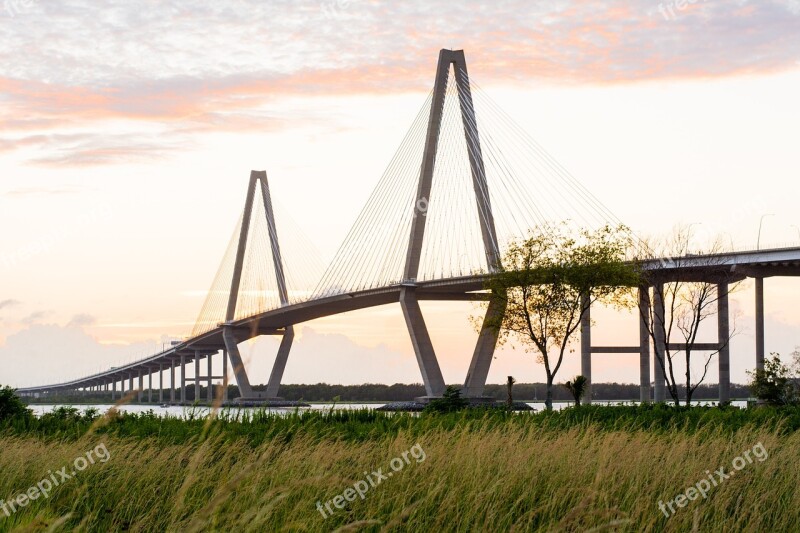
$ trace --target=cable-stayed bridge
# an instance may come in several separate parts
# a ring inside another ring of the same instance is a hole
[[[227,383],[230,365],[243,401],[276,400],[294,337],[294,325],[318,318],[379,305],[400,303],[428,397],[440,396],[446,387],[418,301],[425,300],[486,300],[485,278],[501,267],[502,255],[509,241],[523,237],[533,228],[546,228],[561,220],[587,229],[621,222],[531,138],[470,79],[463,51],[441,50],[433,88],[384,173],[329,266],[320,273],[296,231],[286,238],[290,218],[276,216],[265,171],[251,172],[245,206],[190,337],[142,360],[62,383],[18,389],[21,394],[34,395],[73,390],[104,390],[111,394],[138,391],[138,399],[153,401],[153,375],[158,376],[158,402],[163,402],[164,389],[169,388],[169,402],[186,402],[186,381],[193,380],[197,399],[201,382],[207,382],[210,401],[215,379]],[[756,367],[763,364],[764,350],[763,277],[800,275],[800,247],[654,260],[647,263],[652,287],[640,287],[640,342],[638,346],[592,346],[590,317],[585,317],[581,329],[581,372],[591,380],[592,353],[639,353],[642,401],[665,400],[665,380],[662,367],[650,357],[681,346],[651,341],[646,321],[651,299],[662,297],[661,283],[674,279],[701,280],[719,284],[718,341],[697,348],[718,351],[720,401],[729,400],[729,355],[728,284],[749,277],[756,278]],[[254,391],[237,345],[262,334],[282,337],[265,392]],[[483,324],[464,380],[464,393],[481,398],[497,341],[497,332]],[[213,376],[212,357],[223,354],[222,375]],[[487,317],[497,316],[505,311],[492,299],[487,308]],[[188,378],[186,368],[193,363],[195,376]],[[200,374],[202,361],[206,362],[205,377]]]

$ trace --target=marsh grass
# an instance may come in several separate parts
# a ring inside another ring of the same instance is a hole
[[[64,420],[54,417],[7,426],[0,434],[0,497],[12,497],[102,442],[112,456],[108,462],[95,464],[54,490],[48,500],[38,499],[8,518],[0,512],[0,531],[120,531],[330,531],[340,529],[354,531],[800,531],[800,494],[795,490],[800,482],[800,434],[792,429],[793,412],[764,411],[760,414],[714,409],[693,410],[589,407],[541,415],[472,412],[430,416],[390,415],[368,411],[338,411],[319,413],[223,415],[215,420],[179,420],[147,415],[113,415],[100,418]],[[671,499],[721,465],[730,470],[731,460],[760,441],[769,453],[768,459],[750,465],[668,519],[657,509],[658,501]],[[426,460],[414,462],[325,520],[316,508],[377,468],[389,469],[389,461],[417,443],[425,450]]]

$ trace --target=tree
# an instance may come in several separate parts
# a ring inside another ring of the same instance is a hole
[[[752,394],[757,398],[771,405],[788,405],[798,402],[798,393],[796,385],[792,379],[789,367],[783,364],[778,353],[771,353],[772,358],[766,358],[764,362],[764,368],[747,372],[751,376],[750,389]]]
[[[514,385],[516,381],[512,376],[507,376],[507,399],[506,401],[508,410],[512,410],[514,405],[512,390]]]
[[[686,406],[690,405],[694,393],[706,378],[711,361],[723,348],[727,347],[735,333],[735,319],[726,338],[720,339],[717,348],[712,350],[700,350],[698,336],[704,323],[710,318],[718,314],[718,305],[720,298],[719,283],[728,283],[735,280],[722,265],[721,254],[725,251],[719,238],[703,250],[691,250],[691,226],[677,226],[669,240],[661,246],[651,248],[649,259],[660,259],[665,270],[682,268],[687,277],[675,279],[663,279],[650,275],[649,283],[662,287],[661,295],[655,294],[649,307],[649,316],[644,316],[651,337],[656,347],[662,341],[664,350],[656,350],[655,361],[660,367],[666,379],[666,386],[676,406],[680,405],[679,388],[676,376],[676,370],[681,353],[683,354],[685,397]],[[699,371],[693,375],[692,364],[699,359],[701,365]],[[738,283],[728,284],[727,294],[738,289]],[[707,352],[703,357],[696,354],[703,351]],[[714,281],[700,280],[713,277]],[[698,267],[694,272],[689,265]],[[677,344],[681,348],[669,349]],[[653,248],[661,250],[653,253]],[[714,273],[706,275],[702,271]]]
[[[452,385],[448,385],[441,398],[436,398],[432,400],[425,406],[424,411],[429,412],[451,412],[460,410],[466,408],[468,405],[468,401],[462,397],[460,388]]]
[[[1,388],[0,389],[0,421],[20,417],[31,417],[31,412],[17,395],[11,387],[6,386]]]
[[[554,228],[532,230],[527,239],[510,243],[500,270],[490,276],[486,284],[491,299],[499,300],[498,304],[505,307],[505,314],[486,321],[486,326],[497,329],[501,345],[511,337],[520,342],[526,352],[537,352],[537,361],[544,364],[547,380],[546,408],[552,410],[552,392],[554,379],[584,315],[593,303],[598,302],[625,307],[632,305],[631,288],[640,282],[640,276],[634,264],[625,259],[631,240],[629,230],[623,226],[605,226],[595,231],[582,230],[574,233],[563,224]]]
[[[568,381],[562,385],[572,394],[575,401],[575,406],[580,406],[580,401],[585,393],[588,382],[586,377],[582,375],[577,375],[572,381]]]

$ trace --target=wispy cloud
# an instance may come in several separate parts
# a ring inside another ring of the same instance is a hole
[[[796,0],[720,1],[696,3],[673,20],[664,20],[657,3],[592,0],[534,3],[518,0],[491,3],[467,2],[449,5],[445,14],[438,5],[420,0],[390,4],[357,0],[338,5],[334,15],[318,0],[295,2],[261,2],[209,3],[196,0],[173,6],[158,4],[141,5],[120,0],[99,4],[86,0],[38,4],[36,13],[22,14],[4,23],[5,38],[0,42],[0,94],[4,101],[0,124],[6,136],[0,140],[0,152],[28,147],[35,153],[28,159],[37,164],[99,165],[154,159],[191,148],[193,136],[211,131],[250,131],[292,127],[302,116],[284,111],[285,98],[367,93],[380,94],[428,90],[439,47],[464,48],[479,82],[517,83],[604,84],[659,79],[701,78],[766,73],[795,68],[800,49],[800,9]],[[103,138],[110,123],[127,122],[125,136]],[[83,139],[69,139],[74,129],[84,129]],[[142,130],[156,124],[160,134]]]
[[[4,195],[10,197],[46,196],[73,194],[81,191],[79,187],[65,186],[46,187],[39,186],[35,187],[26,187],[14,189],[5,192]]]
[[[52,311],[36,311],[25,317],[20,320],[21,323],[27,325],[31,325],[39,323],[48,316],[52,315]]]
[[[17,300],[11,299],[8,299],[0,301],[0,310],[11,307],[19,305],[20,303],[22,303]]]
[[[67,323],[66,327],[79,327],[90,326],[96,323],[96,319],[93,315],[82,313],[84,314],[78,314],[72,317],[72,319]]]

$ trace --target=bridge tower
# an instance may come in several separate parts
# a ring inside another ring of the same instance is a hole
[[[439,55],[437,69],[418,184],[400,297],[400,303],[425,386],[427,397],[439,397],[444,392],[445,384],[415,291],[425,230],[427,209],[431,202],[432,183],[437,156],[448,79],[452,69],[456,84],[475,197],[483,244],[489,270],[494,273],[500,266],[500,255],[481,146],[465,57],[463,50],[453,50],[441,49]],[[482,395],[498,336],[496,329],[488,327],[494,317],[501,315],[505,310],[502,305],[491,301],[471,362],[464,386],[465,395],[474,397]]]
[[[251,171],[242,224],[239,237],[231,286],[223,328],[223,337],[226,350],[237,382],[241,401],[277,398],[278,391],[294,337],[294,331],[292,325],[286,326],[280,333],[282,338],[265,393],[253,391],[238,348],[237,329],[234,324],[250,224],[256,190],[260,190],[264,206],[272,258],[277,284],[279,300],[282,306],[288,304],[288,295],[283,265],[266,171]]]

